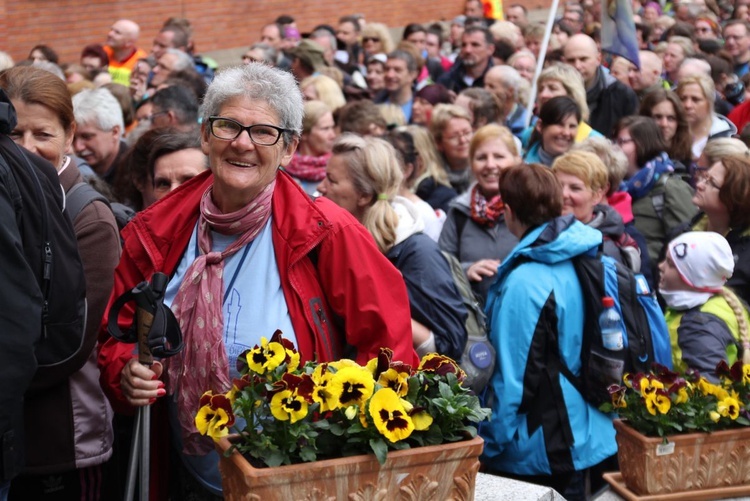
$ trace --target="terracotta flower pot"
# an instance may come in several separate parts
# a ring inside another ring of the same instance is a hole
[[[468,441],[389,452],[387,462],[381,466],[373,454],[261,469],[255,468],[236,450],[228,458],[223,455],[230,446],[230,440],[224,439],[217,442],[217,448],[221,456],[220,467],[225,500],[260,501],[291,501],[312,499],[324,501],[349,500],[356,501],[429,499],[440,500],[473,500],[476,476],[479,468],[478,458],[483,448],[483,441],[480,436]]]
[[[745,485],[750,486],[750,428],[740,428],[710,433],[697,433],[668,436],[668,445],[659,437],[646,437],[629,426],[626,422],[615,420],[614,425],[617,431],[618,457],[622,476],[628,489],[639,495],[665,494],[682,491],[694,491]]]

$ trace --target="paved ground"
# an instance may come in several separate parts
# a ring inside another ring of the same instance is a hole
[[[220,67],[230,66],[241,63],[241,55],[247,50],[248,45],[239,47],[220,50],[207,52],[204,54],[216,60]],[[529,11],[529,18],[531,22],[546,22],[548,13],[548,9],[541,9],[537,10]],[[400,40],[402,28],[395,28],[392,30],[395,40]]]

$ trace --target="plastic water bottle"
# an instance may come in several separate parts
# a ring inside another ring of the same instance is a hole
[[[604,309],[599,318],[599,323],[602,336],[602,343],[605,348],[612,351],[618,351],[623,350],[624,346],[623,339],[623,335],[620,316],[614,307],[614,301],[612,297],[602,297],[602,304]]]

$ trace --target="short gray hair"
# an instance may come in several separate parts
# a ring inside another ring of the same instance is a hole
[[[109,90],[102,88],[96,89],[86,89],[73,96],[72,100],[74,111],[75,120],[79,125],[86,124],[94,125],[102,131],[112,131],[117,125],[121,135],[124,131],[123,111],[118,101]]]
[[[513,97],[516,102],[518,99],[519,89],[522,83],[523,78],[517,70],[508,65],[497,65],[492,67],[489,71],[497,73],[503,84],[513,91]]]
[[[188,68],[192,69],[196,68],[194,62],[191,56],[185,52],[181,50],[173,48],[169,48],[165,50],[164,54],[171,54],[177,56],[177,60],[175,64],[172,69],[172,73],[174,73],[188,69]]]
[[[230,99],[241,96],[256,101],[264,102],[278,115],[280,122],[279,127],[292,131],[284,134],[285,146],[291,142],[292,137],[300,137],[302,130],[303,108],[303,98],[294,78],[290,73],[266,65],[262,63],[251,63],[246,65],[232,67],[218,73],[208,88],[204,98],[200,113],[203,123],[207,123],[210,116],[219,114],[224,104]]]
[[[258,42],[250,46],[249,50],[260,50],[263,55],[263,62],[267,64],[272,66],[276,64],[278,55],[277,49],[266,43]]]

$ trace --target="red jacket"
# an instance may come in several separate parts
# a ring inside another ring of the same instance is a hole
[[[272,237],[283,290],[302,359],[328,361],[346,357],[363,363],[376,356],[381,347],[390,347],[394,352],[394,359],[414,364],[419,361],[413,349],[408,296],[400,273],[377,248],[370,234],[347,212],[325,198],[312,199],[285,173],[279,172],[272,202]],[[104,316],[99,357],[102,385],[114,408],[121,412],[131,411],[121,392],[120,374],[127,361],[134,357],[133,345],[121,343],[109,337],[106,331],[106,322],[113,300],[159,270],[171,276],[182,258],[198,218],[200,198],[213,179],[209,172],[194,178],[140,214],[123,229],[124,246],[121,260],[115,272],[114,290]],[[133,309],[123,308],[119,321],[123,331],[132,324]],[[339,324],[343,326],[345,337],[337,332]]]

